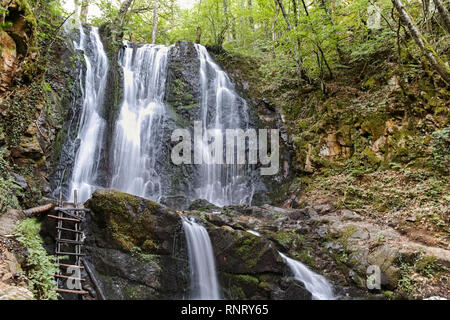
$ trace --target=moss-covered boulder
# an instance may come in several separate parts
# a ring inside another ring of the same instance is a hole
[[[152,201],[115,190],[107,189],[95,191],[92,197],[85,204],[91,211],[87,218],[86,235],[86,260],[91,264],[106,299],[177,299],[186,297],[189,285],[188,257],[186,251],[185,239],[180,218],[176,213],[163,206]]]
[[[92,210],[92,217],[96,224],[105,230],[107,236],[115,247],[125,251],[129,251],[135,247],[141,248],[143,252],[159,254],[170,254],[172,250],[171,244],[173,231],[179,222],[179,218],[177,214],[169,210],[165,207],[150,200],[134,196],[114,190],[108,189],[103,189],[95,192],[92,197],[85,205]]]
[[[213,246],[216,257],[217,268],[219,272],[225,272],[237,274],[252,274],[268,272],[281,274],[283,269],[283,264],[279,255],[275,247],[272,242],[266,239],[241,230],[234,230],[226,226],[219,228],[212,228],[208,230]]]

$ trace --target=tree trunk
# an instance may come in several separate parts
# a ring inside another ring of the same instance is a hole
[[[433,0],[437,9],[438,9],[440,15],[442,19],[443,20],[448,33],[450,33],[450,20],[449,13],[443,4],[441,0]]]
[[[275,0],[276,14],[274,21],[273,19],[272,26],[272,41],[275,41],[276,39],[276,35],[277,37],[275,30],[276,25],[279,15],[279,10],[280,12],[278,5],[276,1]]]
[[[297,72],[300,80],[304,80],[304,78],[308,78],[307,72],[304,68],[303,65],[303,61],[298,52],[299,48],[297,48],[294,43],[293,49],[295,57],[295,61],[297,65]],[[276,5],[277,4],[281,11],[285,21],[288,27],[289,31],[292,31],[292,26],[287,15],[281,0],[275,0]],[[297,38],[297,44],[301,40]]]
[[[117,35],[122,28],[125,20],[126,14],[127,16],[128,11],[134,2],[134,0],[125,0],[121,5],[119,12],[113,24],[112,35],[112,40],[114,41],[118,40]]]
[[[151,43],[154,44],[155,44],[157,31],[158,23],[158,9],[156,6],[153,10],[153,23],[152,34],[152,38]]]
[[[322,60],[325,64],[329,72],[329,74],[330,78],[334,78],[333,73],[327,61],[324,53],[321,47],[317,41],[315,40],[314,39],[314,43],[318,49],[321,55]],[[309,20],[309,13],[306,4],[304,0],[302,0],[303,7],[305,11],[305,13]],[[314,25],[309,21],[311,28],[315,35],[316,34],[317,34],[314,28]],[[319,64],[319,68],[323,68],[320,66]]]
[[[249,19],[250,28],[253,30],[254,30],[254,19],[252,15],[250,14]],[[252,0],[248,0],[247,3],[247,5],[249,12],[253,11],[252,10]]]
[[[397,10],[402,21],[406,24],[409,31],[412,37],[422,52],[422,53],[428,60],[434,68],[444,80],[448,83],[450,83],[450,68],[446,66],[444,62],[438,57],[436,53],[423,36],[419,31],[413,22],[402,4],[401,0],[391,0]]]
[[[83,0],[81,7],[80,18],[82,23],[87,23],[88,10],[89,6],[89,0]]]
[[[201,32],[202,34],[201,27],[199,26],[197,26],[196,40],[195,43],[200,44],[201,38]]]

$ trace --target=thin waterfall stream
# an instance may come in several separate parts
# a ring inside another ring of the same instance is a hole
[[[320,275],[315,273],[305,266],[305,265],[298,261],[288,257],[280,252],[279,253],[280,255],[292,271],[295,280],[302,282],[307,290],[311,293],[314,300],[334,300],[333,288],[326,278]]]
[[[75,49],[83,51],[86,67],[86,71],[84,84],[82,112],[77,139],[80,143],[75,159],[70,189],[70,197],[73,197],[73,190],[78,190],[79,199],[83,202],[89,198],[92,193],[98,186],[96,181],[100,159],[100,153],[104,141],[103,137],[106,126],[106,120],[101,117],[103,106],[109,63],[100,37],[98,28],[91,27],[88,40],[83,27],[79,27],[80,35],[79,43],[75,43]]]
[[[205,228],[198,223],[194,219],[182,215],[181,217],[186,238],[189,256],[191,291],[190,299],[214,300],[221,299],[215,264],[215,260],[211,242],[208,233]]]
[[[195,44],[200,62],[200,83],[201,93],[200,97],[201,109],[201,117],[203,133],[202,142],[202,152],[204,163],[199,169],[199,184],[197,190],[198,199],[205,199],[211,203],[221,206],[232,204],[251,204],[254,192],[250,177],[251,166],[242,164],[225,164],[224,158],[225,152],[221,155],[210,154],[208,146],[211,137],[204,133],[209,129],[215,129],[214,139],[220,139],[225,142],[225,129],[241,129],[245,130],[249,128],[249,113],[246,101],[239,96],[227,74],[213,60],[204,46]],[[219,160],[219,164],[213,160]]]

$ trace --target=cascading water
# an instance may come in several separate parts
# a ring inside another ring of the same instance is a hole
[[[253,187],[250,177],[251,168],[249,165],[235,164],[217,164],[211,163],[215,157],[209,150],[208,145],[210,138],[205,133],[207,129],[215,129],[217,135],[221,135],[225,142],[225,129],[249,129],[249,114],[246,101],[237,94],[228,76],[212,59],[205,47],[195,44],[200,62],[201,100],[201,117],[203,133],[202,146],[203,164],[199,166],[199,177],[196,192],[198,198],[203,199],[220,206],[231,204],[250,204],[253,196]]]
[[[84,201],[88,199],[96,187],[97,171],[99,164],[101,150],[103,143],[104,132],[106,127],[106,121],[101,116],[103,108],[104,96],[109,65],[108,60],[97,28],[91,26],[88,40],[84,30],[81,26],[79,42],[75,44],[75,48],[84,52],[84,57],[86,65],[86,71],[84,84],[82,114],[80,120],[78,135],[76,139],[80,144],[76,154],[70,187],[70,196],[73,197],[73,190],[78,190],[78,196],[79,200]]]
[[[167,68],[167,56],[170,47],[159,45],[145,45],[139,46],[126,43],[121,61],[124,77],[123,81],[124,87],[124,96],[115,127],[113,145],[113,174],[111,187],[136,195],[158,200],[161,195],[161,180],[158,174],[157,161],[161,151],[164,131],[162,126],[166,110],[163,102]]]
[[[292,259],[279,252],[280,255],[284,260],[291,270],[294,276],[294,279],[303,283],[306,289],[311,293],[314,300],[334,300],[333,289],[332,285],[322,276],[317,274],[312,271],[299,261]]]
[[[191,286],[191,299],[214,300],[220,299],[219,286],[216,273],[215,262],[212,246],[209,236],[205,228],[199,224],[192,218],[181,216],[187,243],[189,257]]]

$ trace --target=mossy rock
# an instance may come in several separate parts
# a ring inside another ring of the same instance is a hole
[[[198,199],[194,201],[189,205],[189,210],[196,210],[204,212],[218,211],[222,210],[220,208],[204,199]]]
[[[265,297],[266,293],[267,294],[265,289],[259,286],[259,281],[257,277],[251,275],[241,274],[236,275],[227,273],[221,275],[222,281],[225,285],[225,294],[231,299],[240,299],[238,300],[247,299],[252,299]]]
[[[219,272],[246,274],[254,274],[267,272],[278,273],[282,273],[283,268],[283,264],[275,247],[274,243],[264,238],[256,236],[247,232],[239,230],[234,230],[227,228],[221,228],[213,227],[206,223],[216,257],[217,268]]]
[[[364,121],[362,122],[361,127],[362,131],[371,135],[374,142],[377,139],[384,133],[385,127],[386,116],[378,113],[379,114],[372,114],[368,115]]]
[[[100,228],[106,228],[109,237],[115,246],[125,251],[130,251],[137,246],[147,253],[161,253],[171,249],[166,247],[174,228],[181,222],[177,215],[161,205],[150,200],[124,193],[116,190],[104,189],[95,191],[92,198],[87,201],[86,206],[92,210],[92,218]]]

